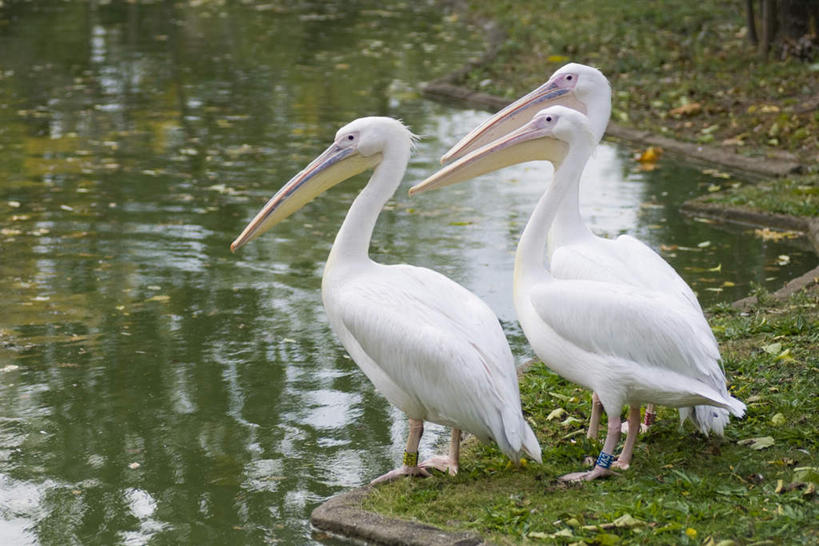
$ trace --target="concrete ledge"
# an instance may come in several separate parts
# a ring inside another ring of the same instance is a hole
[[[749,226],[766,227],[803,232],[807,235],[809,230],[809,218],[773,213],[763,212],[750,209],[729,207],[720,204],[700,202],[696,200],[684,202],[680,209],[684,213],[690,216],[695,215]]]
[[[465,532],[449,532],[432,526],[410,521],[390,518],[364,510],[360,504],[372,489],[367,486],[331,498],[314,510],[311,515],[311,523],[317,528],[330,533],[372,544],[395,546],[472,546],[486,544],[479,534]]]
[[[810,289],[815,286],[819,285],[819,266],[796,278],[791,280],[782,288],[771,294],[769,296],[778,301],[784,300],[799,291]],[[743,310],[747,310],[758,302],[757,296],[749,296],[731,303],[732,307]]]

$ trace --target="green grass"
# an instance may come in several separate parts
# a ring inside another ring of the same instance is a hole
[[[819,173],[813,173],[807,175],[768,180],[754,184],[739,185],[728,189],[699,197],[697,201],[712,203],[733,207],[743,207],[759,211],[807,217],[819,217]]]
[[[466,74],[460,84],[514,98],[542,83],[555,69],[571,60],[599,67],[613,83],[613,119],[619,123],[693,142],[722,144],[754,156],[774,150],[794,152],[805,162],[814,163],[819,159],[819,112],[816,106],[817,59],[780,59],[774,54],[769,61],[762,61],[745,36],[743,4],[716,0],[639,2],[611,2],[607,0],[543,0],[484,2],[470,1],[472,14],[496,21],[507,35],[495,60]],[[673,109],[695,103],[699,105],[692,114],[677,115]]]
[[[726,305],[715,308],[710,322],[719,339],[731,391],[749,405],[746,418],[730,422],[725,438],[705,438],[688,425],[681,432],[675,410],[661,407],[656,425],[638,441],[632,467],[618,477],[567,487],[556,480],[559,475],[583,468],[583,457],[597,454],[602,444],[587,440],[583,434],[590,408],[589,393],[565,381],[540,364],[533,367],[520,381],[524,409],[542,444],[544,463],[513,467],[494,446],[473,443],[464,451],[460,475],[453,477],[438,475],[426,480],[403,480],[377,488],[366,501],[366,508],[402,518],[410,518],[451,529],[470,529],[502,545],[535,542],[605,544],[701,544],[732,543],[739,544],[807,544],[819,541],[819,511],[814,484],[801,483],[798,468],[819,466],[819,398],[816,394],[819,363],[819,289],[800,293],[781,304],[763,296],[762,303],[745,315]],[[757,450],[739,441],[771,436],[774,445]],[[548,421],[551,412],[562,409],[565,413]]]

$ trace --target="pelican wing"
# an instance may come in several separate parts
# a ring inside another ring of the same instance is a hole
[[[620,284],[589,281],[557,281],[538,284],[530,293],[530,299],[539,317],[560,336],[576,346],[588,352],[608,355],[632,361],[641,365],[673,371],[682,375],[724,385],[724,376],[720,367],[718,347],[702,314],[673,298],[657,292]]]
[[[702,310],[694,292],[670,264],[665,261],[661,256],[641,241],[629,235],[621,235],[613,242],[618,248],[618,255],[629,261],[631,271],[639,275],[640,285],[648,288],[672,295],[683,301],[689,302],[693,309]]]
[[[556,279],[587,280],[625,284],[662,292],[689,303],[693,309],[702,310],[694,292],[679,275],[659,254],[637,239],[628,235],[621,235],[615,241],[596,237],[592,241],[579,244],[571,244],[558,247],[552,255],[550,269]]]
[[[467,290],[444,276],[427,269],[404,265],[380,266],[373,273],[357,275],[343,283],[343,288],[335,291],[333,308],[338,312],[344,327],[367,358],[411,401],[408,405],[422,408],[424,414],[411,416],[460,427],[486,437],[481,431],[487,427],[498,432],[501,421],[509,427],[503,414],[506,407],[513,407],[519,416],[520,401],[513,356],[496,316],[484,302]],[[506,430],[508,437],[521,437],[522,431]],[[520,449],[520,442],[510,441],[516,451]],[[523,423],[516,423],[513,428],[520,429]]]

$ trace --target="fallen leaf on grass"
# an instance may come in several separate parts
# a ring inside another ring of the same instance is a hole
[[[776,355],[780,353],[782,349],[782,345],[779,341],[774,343],[762,346],[762,350],[771,355]]]
[[[798,467],[794,469],[794,481],[810,482],[819,483],[819,467],[811,467],[807,466],[805,467]]]
[[[781,109],[775,105],[762,104],[760,105],[752,105],[747,108],[747,113],[778,113]]]
[[[585,530],[607,530],[617,528],[630,528],[645,525],[644,521],[638,519],[627,513],[609,523],[593,525],[586,525],[581,528]]]
[[[787,361],[785,362],[793,361],[794,359],[790,352],[790,349],[785,349],[783,352],[778,355],[777,354],[776,360]]]
[[[584,422],[582,420],[572,416],[569,416],[569,417],[562,421],[561,424],[564,427],[568,427],[575,423],[580,423]]]
[[[558,408],[549,413],[546,419],[548,421],[561,417],[567,413],[563,408]]]
[[[702,108],[701,104],[697,102],[691,102],[693,103],[688,103],[673,109],[669,111],[669,115],[676,118],[679,118],[683,116],[691,116],[696,114],[700,112]]]
[[[532,532],[528,533],[529,538],[546,540],[553,539],[561,537],[566,538],[573,538],[574,536],[571,530],[567,528],[565,528],[554,533]]]
[[[773,438],[769,436],[764,437],[751,438],[742,440],[736,442],[740,445],[745,445],[749,446],[752,450],[761,450],[773,446],[775,442]]]
[[[731,539],[724,539],[717,542],[714,538],[709,536],[703,543],[703,546],[736,546],[736,542]]]
[[[785,424],[786,420],[785,416],[781,413],[776,413],[771,419],[771,423],[776,426],[780,426]]]

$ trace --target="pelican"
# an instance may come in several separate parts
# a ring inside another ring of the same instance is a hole
[[[689,286],[661,256],[636,238],[624,234],[613,240],[595,236],[582,221],[579,206],[579,183],[569,190],[549,232],[548,247],[552,275],[564,279],[579,279],[615,282],[663,292],[691,306],[694,312],[703,314],[696,296]],[[608,124],[611,111],[611,90],[608,80],[599,70],[582,64],[570,63],[560,68],[542,85],[514,102],[487,120],[468,134],[442,157],[443,164],[452,161],[518,128],[527,122],[540,110],[550,105],[561,104],[583,113],[587,116],[595,142],[600,142]],[[706,435],[711,431],[721,436],[728,421],[728,412],[704,406],[693,408],[680,408],[680,423],[689,418],[699,430]],[[601,407],[597,396],[593,395],[592,411],[588,433],[589,439],[597,436]],[[641,429],[645,430],[653,423],[655,415],[653,404],[648,404]]]
[[[399,186],[411,154],[414,135],[399,121],[385,117],[367,117],[355,120],[339,130],[332,145],[283,186],[256,215],[230,247],[234,252],[333,186],[365,170],[375,169],[368,183],[355,199],[339,230],[327,260],[322,279],[322,300],[333,332],[374,386],[409,418],[409,433],[402,466],[377,478],[373,483],[390,480],[402,475],[428,476],[427,467],[455,473],[458,469],[461,430],[470,432],[483,441],[494,440],[505,454],[518,464],[523,453],[541,463],[541,450],[534,433],[523,417],[513,355],[496,316],[479,297],[436,271],[404,264],[382,265],[370,260],[368,253],[372,233],[380,211]],[[425,420],[453,428],[448,456],[434,457],[418,465],[418,448]]]
[[[558,374],[595,391],[609,420],[605,444],[592,470],[562,476],[566,480],[590,480],[610,474],[611,465],[628,468],[636,440],[641,402],[681,408],[700,404],[721,408],[741,418],[746,406],[728,393],[717,344],[703,315],[678,297],[665,291],[612,280],[558,278],[553,269],[560,249],[549,255],[545,240],[566,207],[574,213],[577,188],[584,166],[598,142],[586,115],[561,105],[547,107],[513,132],[460,158],[409,190],[411,194],[459,182],[517,163],[538,159],[550,160],[555,167],[554,181],[540,199],[521,236],[515,258],[513,299],[519,322],[535,353]],[[617,463],[613,454],[620,434],[620,409],[628,403],[630,430]],[[583,223],[577,222],[571,235],[576,235]]]

